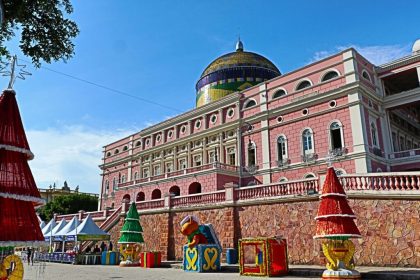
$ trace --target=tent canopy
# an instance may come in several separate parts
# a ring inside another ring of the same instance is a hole
[[[56,225],[56,223],[54,219],[51,219],[47,225],[42,229],[42,233],[45,237],[45,234],[53,229],[54,229],[54,228]]]
[[[92,219],[90,215],[89,214],[78,227],[65,235],[68,236],[77,236],[77,240],[80,241],[93,241],[110,240],[110,234],[100,229]]]
[[[79,224],[80,224],[78,219],[75,215],[60,231],[56,232],[53,236],[54,240],[61,240],[64,238],[66,238],[66,240],[72,241],[74,240],[74,236],[67,236],[68,233],[76,229]]]
[[[46,241],[48,241],[50,237],[54,237],[57,232],[58,232],[66,226],[67,224],[66,220],[64,218],[51,230],[53,231],[48,231],[48,232],[44,234]]]

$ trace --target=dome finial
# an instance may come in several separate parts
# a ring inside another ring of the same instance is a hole
[[[236,44],[236,51],[243,51],[243,44],[241,40],[240,41],[240,36],[238,36],[238,40]]]

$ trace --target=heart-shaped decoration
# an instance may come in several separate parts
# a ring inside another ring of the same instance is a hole
[[[185,256],[187,261],[186,264],[187,267],[185,268],[188,270],[192,270],[196,271],[197,270],[197,266],[196,264],[198,257],[198,252],[196,247],[192,247],[194,248],[188,248],[187,247]]]
[[[206,248],[204,252],[204,258],[206,262],[203,266],[203,270],[216,270],[216,263],[218,256],[218,252],[217,248],[213,248],[215,247],[211,248]]]

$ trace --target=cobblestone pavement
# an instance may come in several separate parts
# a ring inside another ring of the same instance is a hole
[[[147,269],[136,267],[129,267],[121,268],[117,266],[78,266],[67,264],[45,263],[41,264],[37,263],[32,266],[25,265],[25,271],[24,280],[65,280],[69,279],[74,280],[108,280],[119,279],[174,280],[216,279],[220,280],[227,279],[237,279],[246,280],[257,279],[261,280],[261,277],[242,277],[237,273],[191,273],[185,272],[180,269],[165,268]],[[283,277],[280,279],[291,279],[295,280],[300,279],[320,279],[316,277],[312,278]]]

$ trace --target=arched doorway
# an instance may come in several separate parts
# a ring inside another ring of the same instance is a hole
[[[122,199],[123,201],[127,201],[130,202],[131,200],[131,198],[129,194],[125,194]]]
[[[154,189],[156,190],[153,190],[151,197],[152,200],[156,199],[160,199],[161,197],[161,191],[158,189]]]
[[[195,182],[191,184],[190,184],[189,188],[189,192],[187,193],[191,194],[194,194],[201,193],[202,189],[201,188],[201,184],[199,182]]]
[[[172,186],[169,190],[169,193],[171,193],[175,196],[180,196],[180,189],[179,187],[175,185],[176,186]]]
[[[145,201],[145,196],[144,192],[139,192],[136,197],[136,201]]]

